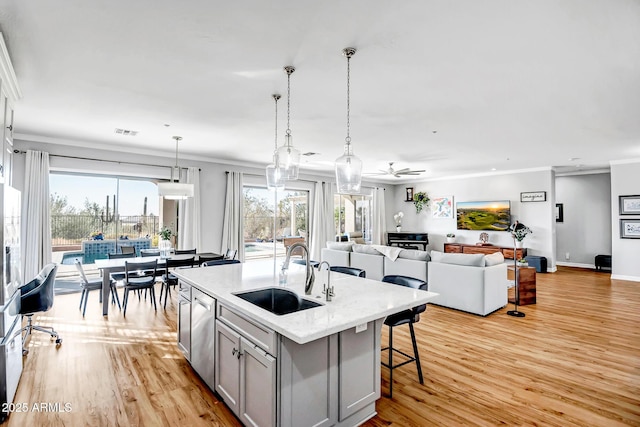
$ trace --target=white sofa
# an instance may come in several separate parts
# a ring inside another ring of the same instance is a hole
[[[392,248],[398,252],[396,260],[383,254],[370,245],[353,244],[352,242],[327,242],[327,247],[322,249],[321,254],[322,261],[326,261],[333,266],[348,266],[365,270],[367,279],[380,280],[386,275],[403,275],[426,281],[428,268],[429,255],[426,251]]]
[[[431,251],[431,260],[428,271],[428,290],[439,294],[431,303],[443,306],[485,316],[507,305],[507,266],[501,253],[488,255],[444,253],[436,251]]]

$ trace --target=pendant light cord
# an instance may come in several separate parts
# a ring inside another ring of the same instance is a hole
[[[274,153],[276,152],[278,148],[277,144],[278,126],[278,120],[277,122],[278,114],[278,100],[282,97],[278,94],[272,94],[273,98],[275,102],[275,136]]]
[[[287,119],[286,142],[286,146],[290,146],[291,137],[290,122],[290,78],[291,74],[295,71],[295,67],[291,66],[285,66],[284,69],[287,74]]]
[[[174,168],[179,174],[178,155],[178,144],[182,137],[178,136],[174,136],[173,139],[175,139],[176,143],[176,155],[175,166],[176,167],[172,168],[171,175],[171,181],[174,182]],[[178,182],[180,177],[178,175]]]
[[[347,57],[347,135],[345,139],[346,143],[350,145],[351,138],[350,137],[350,61],[351,55],[347,51],[345,54]]]

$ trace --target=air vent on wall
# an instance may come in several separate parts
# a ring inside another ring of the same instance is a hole
[[[129,130],[125,129],[116,128],[115,131],[115,133],[120,135],[127,136],[136,136],[138,132],[138,131]]]

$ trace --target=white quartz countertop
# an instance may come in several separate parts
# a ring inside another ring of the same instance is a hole
[[[273,260],[188,269],[179,269],[175,271],[176,276],[213,297],[220,303],[232,308],[250,318],[300,344],[304,344],[401,311],[430,301],[439,294],[337,273],[331,271],[331,284],[334,288],[335,295],[330,302],[325,301],[322,291],[327,279],[327,271],[314,270],[316,277],[311,296],[304,295],[305,266],[292,263],[289,269],[286,288],[295,292],[301,297],[322,303],[323,306],[304,310],[284,315],[276,315],[234,295],[236,292],[278,286],[277,273],[274,278]]]

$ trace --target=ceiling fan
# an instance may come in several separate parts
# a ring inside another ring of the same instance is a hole
[[[391,175],[397,178],[404,176],[412,176],[419,175],[426,170],[412,170],[407,168],[396,170],[393,167],[394,162],[389,162],[389,168],[385,170],[380,170],[380,173],[372,173],[367,175]]]

